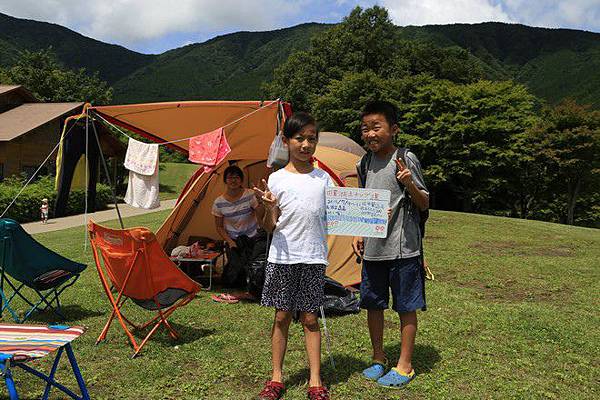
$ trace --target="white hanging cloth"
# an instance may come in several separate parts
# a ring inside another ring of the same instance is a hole
[[[124,165],[129,171],[129,177],[127,191],[124,199],[125,203],[138,208],[151,209],[156,208],[160,206],[159,195],[159,179],[158,174],[159,170],[158,165],[159,157],[158,144],[147,144],[130,138],[126,155]]]

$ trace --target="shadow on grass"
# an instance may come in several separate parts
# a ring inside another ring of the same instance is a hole
[[[98,317],[106,314],[105,312],[97,310],[92,310],[83,308],[79,305],[67,305],[61,307],[61,313],[66,317],[62,319],[55,313],[49,310],[34,312],[28,319],[28,321],[49,324],[53,323],[64,324],[73,321],[81,321],[88,318]]]
[[[355,373],[359,373],[370,365],[366,360],[368,360],[367,356],[359,358],[348,354],[334,353],[333,357],[336,368],[332,369],[329,356],[325,353],[322,358],[322,371],[323,379],[327,385],[333,385],[338,383],[345,382]],[[413,368],[417,374],[425,374],[429,372],[434,368],[435,364],[442,359],[436,347],[429,345],[416,344],[413,356]],[[290,377],[287,384],[290,386],[302,385],[307,382],[309,376],[309,372],[308,368],[304,368]],[[395,362],[400,353],[400,343],[392,345],[385,346],[385,351],[389,358]]]
[[[434,367],[441,359],[441,357],[437,348],[429,344],[416,344],[412,359],[413,368],[417,374],[425,374],[431,371]],[[389,357],[396,362],[400,354],[400,343],[397,344],[386,346],[384,350]]]
[[[169,323],[172,327],[179,335],[179,339],[172,339],[169,334],[167,329],[163,326],[160,327],[149,340],[150,342],[154,341],[164,345],[183,344],[187,344],[192,343],[200,339],[211,335],[215,333],[215,329],[207,329],[186,325],[176,323],[169,321]],[[143,330],[137,330],[133,332],[134,337],[141,340],[145,337],[151,328],[147,328]],[[111,329],[115,329],[112,326]]]
[[[173,194],[171,193],[176,193],[174,186],[164,184],[160,184],[159,182],[159,192],[162,193],[168,193]]]

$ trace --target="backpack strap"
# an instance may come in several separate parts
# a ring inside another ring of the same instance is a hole
[[[366,184],[367,172],[368,167],[371,161],[372,156],[372,152],[368,151],[361,158],[357,166],[357,175],[360,187],[365,188]]]

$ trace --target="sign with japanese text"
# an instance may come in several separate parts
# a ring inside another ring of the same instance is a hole
[[[326,192],[326,213],[328,234],[333,235],[372,237],[385,238],[387,234],[388,216],[387,211],[389,207],[391,191],[387,190],[340,187],[327,187]]]

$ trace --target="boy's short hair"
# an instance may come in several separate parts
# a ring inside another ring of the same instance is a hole
[[[239,177],[242,181],[244,179],[244,175],[243,171],[239,167],[235,165],[231,165],[224,170],[223,177],[223,181],[225,182],[228,176],[231,175],[235,175]]]
[[[366,115],[383,114],[390,127],[398,123],[398,110],[396,106],[390,102],[386,101],[376,100],[378,101],[372,101],[366,104],[361,112],[360,117],[361,122]]]
[[[317,133],[317,138],[319,131],[318,126],[315,119],[310,114],[303,112],[295,112],[290,118],[286,119],[283,130],[283,134],[286,138],[290,139],[297,133],[303,130],[307,126],[314,125]]]

